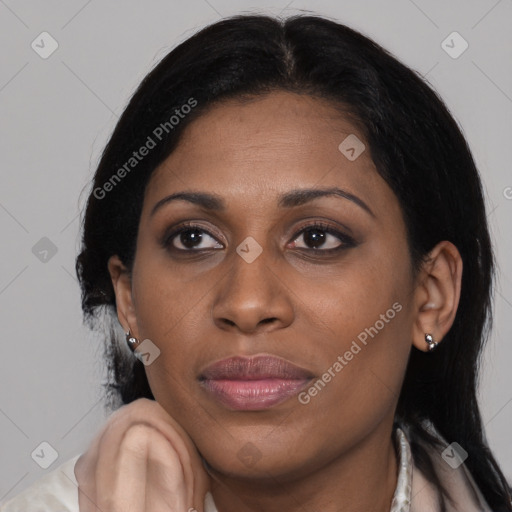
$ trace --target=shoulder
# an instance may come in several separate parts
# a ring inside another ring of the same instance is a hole
[[[47,512],[79,512],[78,491],[78,484],[74,472],[74,466],[80,455],[77,455],[42,477],[22,492],[10,500],[0,504],[0,512],[24,512],[28,511]]]
[[[467,454],[463,448],[456,443],[448,443],[436,430],[431,424],[427,428],[439,440],[439,446],[434,446],[427,443],[422,439],[414,435],[413,431],[407,427],[401,427],[409,441],[423,448],[423,452],[428,460],[426,465],[424,459],[422,464],[413,457],[412,473],[411,512],[416,512],[444,510],[451,512],[492,512],[469,470],[464,463]],[[448,494],[451,499],[445,499],[439,485],[433,480],[426,470],[427,465]]]

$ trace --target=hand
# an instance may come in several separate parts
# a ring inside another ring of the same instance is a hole
[[[86,452],[80,456],[75,466],[75,473],[79,486],[79,512],[204,512],[204,499],[211,483],[195,445],[181,426],[155,401],[141,398],[115,411]]]

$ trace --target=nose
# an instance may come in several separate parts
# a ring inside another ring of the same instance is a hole
[[[228,274],[223,277],[217,289],[212,311],[212,317],[216,326],[224,330],[233,330],[249,334],[256,334],[286,327],[292,323],[294,312],[289,289],[284,281],[284,277],[279,274],[274,261],[274,266],[264,250],[253,262],[249,263],[236,252],[232,255],[233,263]]]

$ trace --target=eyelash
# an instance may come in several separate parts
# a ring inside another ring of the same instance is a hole
[[[356,246],[356,241],[350,236],[335,229],[331,226],[320,221],[316,221],[313,223],[305,226],[295,234],[292,240],[294,241],[304,233],[310,230],[312,231],[316,230],[323,231],[334,236],[340,240],[341,244],[337,247],[329,249],[299,248],[297,250],[317,253],[322,253],[326,255],[332,254]],[[178,249],[172,245],[173,240],[179,235],[184,232],[196,230],[207,234],[219,243],[216,239],[210,232],[199,225],[189,222],[172,230],[172,232],[165,235],[162,241],[162,246],[167,249],[170,249],[176,252],[187,253],[200,253],[206,251],[219,249]]]

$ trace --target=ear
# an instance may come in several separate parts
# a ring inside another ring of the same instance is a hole
[[[463,268],[462,257],[454,244],[448,241],[442,241],[430,251],[428,259],[423,265],[418,275],[414,298],[416,317],[413,327],[412,337],[414,346],[422,351],[427,351],[428,346],[425,340],[425,333],[431,334],[435,342],[440,342],[452,326],[458,307],[460,296],[462,273]]]
[[[131,278],[130,273],[116,254],[108,259],[108,267],[116,297],[116,303],[118,319],[125,332],[130,331],[132,335],[138,338],[138,329],[133,301],[131,285]]]

